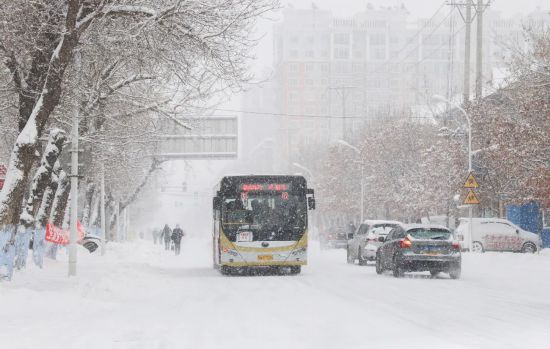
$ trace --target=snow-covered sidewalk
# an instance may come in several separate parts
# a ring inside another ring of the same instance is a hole
[[[550,253],[545,251],[538,256],[507,253],[465,254],[462,280],[451,280],[446,278],[430,279],[424,273],[396,280],[391,275],[376,276],[374,268],[346,265],[344,250],[320,251],[314,241],[310,250],[310,264],[297,276],[223,277],[211,268],[211,248],[209,240],[185,241],[179,258],[147,241],[122,244],[110,244],[105,257],[79,249],[79,277],[68,280],[65,256],[62,252],[58,261],[47,261],[43,271],[31,265],[25,271],[15,273],[13,282],[0,282],[0,347],[27,348],[256,348],[404,348],[541,348],[550,347]]]

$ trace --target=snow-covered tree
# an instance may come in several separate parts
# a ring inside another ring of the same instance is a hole
[[[278,6],[276,0],[215,0],[206,2],[194,0],[131,0],[121,1],[99,0],[40,0],[31,2],[19,0],[3,4],[0,10],[0,55],[9,73],[9,87],[18,103],[6,112],[15,115],[20,132],[11,153],[6,183],[0,195],[0,224],[18,224],[25,188],[39,148],[39,140],[48,124],[55,122],[63,124],[68,116],[67,112],[75,99],[81,102],[82,116],[94,119],[84,124],[84,131],[94,143],[93,135],[111,132],[106,122],[124,124],[124,119],[149,110],[173,119],[184,111],[184,104],[199,100],[203,102],[217,92],[237,89],[251,77],[247,72],[247,61],[251,56],[250,48],[255,42],[251,37],[256,17]],[[78,50],[82,54],[82,64],[75,67],[73,56]],[[115,143],[106,145],[114,152],[120,152]],[[73,90],[75,81],[84,81]],[[125,135],[129,140],[137,133]],[[84,90],[86,99],[81,98]],[[147,132],[147,126],[140,133]]]

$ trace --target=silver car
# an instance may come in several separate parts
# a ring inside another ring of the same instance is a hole
[[[376,252],[382,243],[379,241],[379,237],[386,237],[389,232],[394,228],[398,226],[403,226],[403,223],[397,221],[383,220],[366,220],[359,227],[351,239],[348,240],[347,245],[347,262],[353,264],[357,259],[359,265],[367,265],[368,260],[374,262],[376,257]]]

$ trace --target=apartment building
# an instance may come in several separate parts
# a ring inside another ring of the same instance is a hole
[[[295,153],[307,146],[326,145],[339,139],[353,140],[359,130],[377,118],[389,117],[431,102],[431,95],[461,96],[463,89],[464,65],[464,22],[458,11],[449,6],[440,10],[430,19],[413,20],[404,6],[376,7],[368,5],[364,10],[348,18],[335,17],[331,12],[313,6],[307,9],[286,8],[283,12],[283,20],[274,27],[274,90],[273,111],[279,113],[276,140],[281,161],[289,163],[298,158]],[[527,18],[505,18],[498,13],[486,10],[484,25],[483,74],[484,89],[489,93],[497,84],[513,42],[519,46],[524,45],[522,38],[523,23],[548,23],[548,14],[543,11],[537,11]],[[472,25],[470,80],[472,95],[475,81],[475,61],[476,25]]]

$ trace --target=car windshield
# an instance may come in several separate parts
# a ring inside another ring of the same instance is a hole
[[[437,240],[449,240],[451,237],[451,233],[449,230],[436,228],[432,229],[426,228],[415,228],[407,231],[407,235],[414,239]]]

